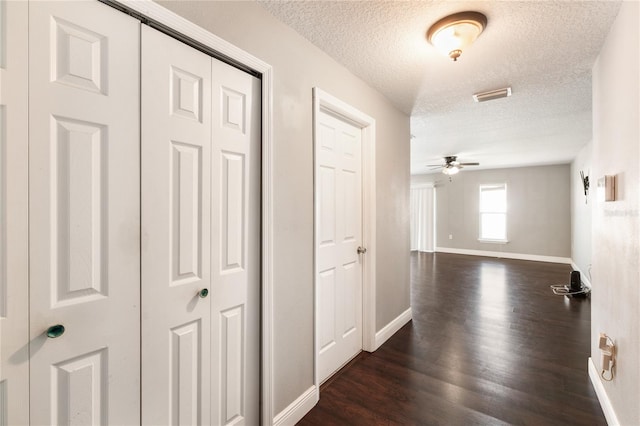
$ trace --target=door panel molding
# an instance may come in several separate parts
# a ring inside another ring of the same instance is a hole
[[[319,118],[321,111],[339,118],[361,128],[362,153],[362,242],[367,251],[363,261],[362,314],[363,339],[362,346],[363,350],[370,352],[375,351],[375,323],[376,287],[375,276],[376,254],[376,234],[375,230],[376,220],[375,151],[376,136],[375,119],[317,87],[313,87],[314,145],[316,149],[321,139],[319,135],[323,128],[319,124]],[[316,299],[315,308],[316,313],[314,331],[314,384],[319,396],[318,350],[321,346],[319,324],[317,314],[319,310],[317,284],[314,279],[314,283]],[[314,277],[317,275],[317,253],[314,253]],[[314,215],[314,239],[316,234],[317,221],[322,219]]]
[[[274,422],[273,405],[273,321],[272,317],[273,305],[273,133],[272,125],[273,105],[273,70],[270,65],[158,4],[150,0],[113,0],[108,2],[123,7],[165,26],[180,34],[217,52],[261,75],[261,132],[262,136],[261,145],[261,231],[261,336],[262,345],[261,352],[261,388],[262,424],[269,425]]]

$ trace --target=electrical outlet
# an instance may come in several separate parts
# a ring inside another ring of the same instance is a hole
[[[452,240],[453,239],[453,235],[451,234],[449,234],[449,239]]]
[[[607,344],[607,335],[603,333],[600,333],[599,336],[599,349],[603,350],[606,348]]]

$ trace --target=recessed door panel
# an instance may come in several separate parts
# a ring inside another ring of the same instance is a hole
[[[222,413],[221,417],[226,425],[244,417],[244,407],[245,399],[244,388],[245,384],[243,376],[244,372],[245,356],[245,329],[244,306],[239,306],[227,310],[221,313],[221,323],[222,327],[221,340],[218,347],[224,348],[222,359],[223,380],[221,385],[224,398],[222,406]]]
[[[359,177],[356,171],[348,170],[343,170],[342,179],[343,210],[342,213],[344,220],[343,242],[354,242],[360,233],[361,225],[361,219],[358,215],[360,212],[359,206],[361,202],[361,191],[359,187]]]
[[[319,244],[322,246],[335,245],[336,225],[336,183],[335,170],[333,167],[321,166],[318,170],[318,200],[319,198],[318,208]]]
[[[108,208],[108,126],[62,117],[52,116],[50,139],[52,143],[51,161],[49,179],[51,183],[52,242],[56,249],[51,251],[51,269],[57,273],[51,276],[52,307],[57,307],[86,302],[108,296],[108,278],[107,274],[108,254],[108,216],[102,213]]]
[[[176,66],[171,66],[170,92],[171,98],[170,103],[173,114],[189,119],[202,122],[203,92],[203,77],[191,73]]]
[[[142,257],[142,423],[147,425],[170,424],[180,425],[210,424],[210,345],[211,325],[210,234],[211,111],[211,57],[145,25],[142,29],[142,227],[143,236]]]
[[[51,73],[51,81],[94,92],[107,94],[108,70],[107,62],[108,58],[107,44],[108,36],[93,31],[85,27],[53,15],[51,24],[54,35],[51,40],[51,58],[52,62]]]
[[[201,406],[207,402],[202,400],[202,388],[207,382],[206,378],[202,377],[202,363],[208,361],[202,359],[202,338],[201,331],[203,322],[199,319],[190,323],[174,327],[171,331],[170,363],[171,367],[170,384],[171,394],[170,411],[171,424],[186,425],[201,424]]]
[[[238,131],[239,133],[244,134],[246,127],[246,121],[248,117],[246,109],[247,98],[245,93],[239,92],[227,87],[223,86],[221,87],[222,117],[222,125],[229,129]]]
[[[202,191],[203,168],[202,147],[198,145],[171,141],[171,203],[172,269],[172,285],[176,285],[202,280],[202,221],[201,212],[204,195]]]
[[[221,190],[221,202],[218,206],[221,210],[221,233],[220,248],[222,273],[229,273],[236,272],[244,267],[245,241],[246,224],[245,209],[246,172],[245,167],[245,155],[236,153],[220,152],[221,164],[221,176],[220,180]]]
[[[108,354],[106,348],[94,352],[78,356],[72,359],[59,362],[53,365],[51,388],[51,393],[56,404],[53,408],[52,418],[60,425],[108,425]]]
[[[32,2],[29,6],[29,74],[30,100],[29,104],[30,290],[31,333],[30,354],[30,407],[32,424],[129,424],[138,422],[140,409],[139,248],[139,193],[139,50],[138,45],[139,21],[97,2]]]
[[[321,354],[335,344],[336,340],[335,306],[336,292],[336,270],[333,268],[319,273],[318,288],[319,315],[327,320],[319,323],[319,350]]]
[[[359,291],[359,263],[355,262],[351,262],[343,266],[343,274],[344,284],[342,298],[343,296],[344,303],[339,304],[343,307],[344,311],[343,317],[344,321],[342,326],[341,335],[344,338],[350,333],[356,330],[359,324],[358,317],[359,312],[357,308],[359,304],[357,298],[360,296]]]

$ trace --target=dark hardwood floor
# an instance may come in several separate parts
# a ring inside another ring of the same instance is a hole
[[[571,299],[552,295],[549,285],[569,283],[571,269],[568,265],[446,254],[413,253],[411,257],[413,319],[373,354],[363,353],[329,380],[321,389],[320,401],[298,425],[504,425],[606,425],[605,419],[589,380],[587,366],[590,347],[590,299]]]

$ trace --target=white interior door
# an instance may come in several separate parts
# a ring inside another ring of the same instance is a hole
[[[25,54],[28,50],[28,6],[27,2],[1,1],[0,6],[0,247],[0,425],[29,424],[29,374],[28,351],[29,336],[28,323],[28,172],[28,58]]]
[[[144,26],[142,30],[142,258],[142,420],[145,425],[171,424],[176,425],[209,424],[210,370],[210,253],[211,84],[211,57],[151,28]]]
[[[358,254],[358,247],[362,245],[362,195],[361,172],[361,129],[321,109],[316,122],[316,162],[315,179],[316,209],[316,273],[317,323],[316,327],[318,347],[318,378],[320,382],[324,381],[362,350],[362,254]]]
[[[140,286],[139,85],[139,21],[97,2],[48,2],[29,3],[29,87],[30,317],[30,400],[31,424],[51,424],[132,424],[140,422],[140,329],[139,290]]]
[[[213,143],[212,148],[212,237],[211,260],[213,285],[212,308],[212,424],[259,425],[260,352],[260,234],[261,201],[260,109],[260,80],[212,58]]]

